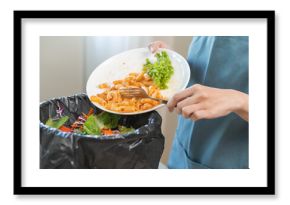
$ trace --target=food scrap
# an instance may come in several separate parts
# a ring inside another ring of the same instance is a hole
[[[94,110],[92,107],[87,114],[83,113],[79,116],[78,116],[77,120],[70,125],[66,124],[69,118],[68,116],[63,116],[63,112],[57,112],[57,116],[48,119],[45,124],[51,127],[56,128],[64,132],[68,132],[75,133],[90,135],[109,135],[124,134],[135,131],[135,129],[131,127],[129,128],[119,124],[120,117],[121,116],[105,112],[101,112],[100,114],[94,114]]]
[[[170,59],[168,55],[165,51],[160,52],[162,53],[156,53],[155,55],[157,59],[158,60],[153,63],[152,64],[148,58],[146,59],[146,63],[143,68],[143,71],[147,73],[153,80],[156,85],[161,89],[165,89],[168,88],[168,83],[171,77],[174,73],[174,70]]]

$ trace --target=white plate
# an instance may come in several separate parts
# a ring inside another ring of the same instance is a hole
[[[123,79],[127,75],[132,72],[141,72],[144,64],[147,58],[151,59],[152,56],[148,49],[149,48],[139,48],[126,51],[116,55],[108,59],[98,66],[91,74],[87,82],[86,89],[87,94],[90,98],[90,96],[95,95],[104,91],[103,89],[99,89],[98,86],[103,83],[111,83],[115,80]],[[174,73],[170,80],[168,84],[168,89],[161,90],[161,94],[169,99],[171,97],[177,92],[181,90],[185,89],[189,81],[190,75],[190,69],[188,64],[186,60],[179,54],[174,51],[167,49],[161,49],[166,51],[170,58],[174,69]],[[101,109],[108,112],[117,114],[126,115],[132,115],[144,113],[149,112],[158,108],[159,108],[165,104],[158,105],[151,109],[137,112],[125,113],[119,113],[114,111],[108,110],[102,106],[96,103],[92,102],[95,106]]]

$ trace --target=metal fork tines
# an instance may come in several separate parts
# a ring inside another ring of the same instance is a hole
[[[154,98],[149,96],[144,89],[140,88],[121,88],[120,90],[119,88],[121,96],[125,98],[148,98],[159,101],[162,103],[166,104],[167,102],[166,100],[158,99],[159,98]]]

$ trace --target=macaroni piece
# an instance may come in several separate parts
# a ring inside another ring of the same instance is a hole
[[[155,98],[162,99],[167,99],[162,96],[158,87],[154,84],[152,80],[148,75],[143,72],[140,73],[131,73],[122,80],[117,80],[113,81],[112,86],[106,83],[100,84],[98,87],[105,90],[102,93],[90,96],[91,101],[99,104],[109,110],[120,112],[134,112],[146,110],[150,109],[160,104],[161,102],[147,98],[122,98],[119,89],[122,88],[143,88],[148,95]]]

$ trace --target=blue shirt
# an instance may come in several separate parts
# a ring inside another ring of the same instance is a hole
[[[195,122],[189,119],[186,119],[179,115],[178,120],[178,124],[173,144],[168,163],[168,168],[213,168],[222,169],[226,168],[237,169],[241,169],[248,168],[248,123],[233,112],[227,116],[209,120],[200,120]],[[191,70],[191,77],[188,86],[198,83],[207,86],[225,89],[234,89],[248,94],[248,37],[240,37],[236,36],[230,37],[214,37],[212,36],[208,37],[205,36],[201,37],[194,37],[190,46],[188,56],[188,60]]]

